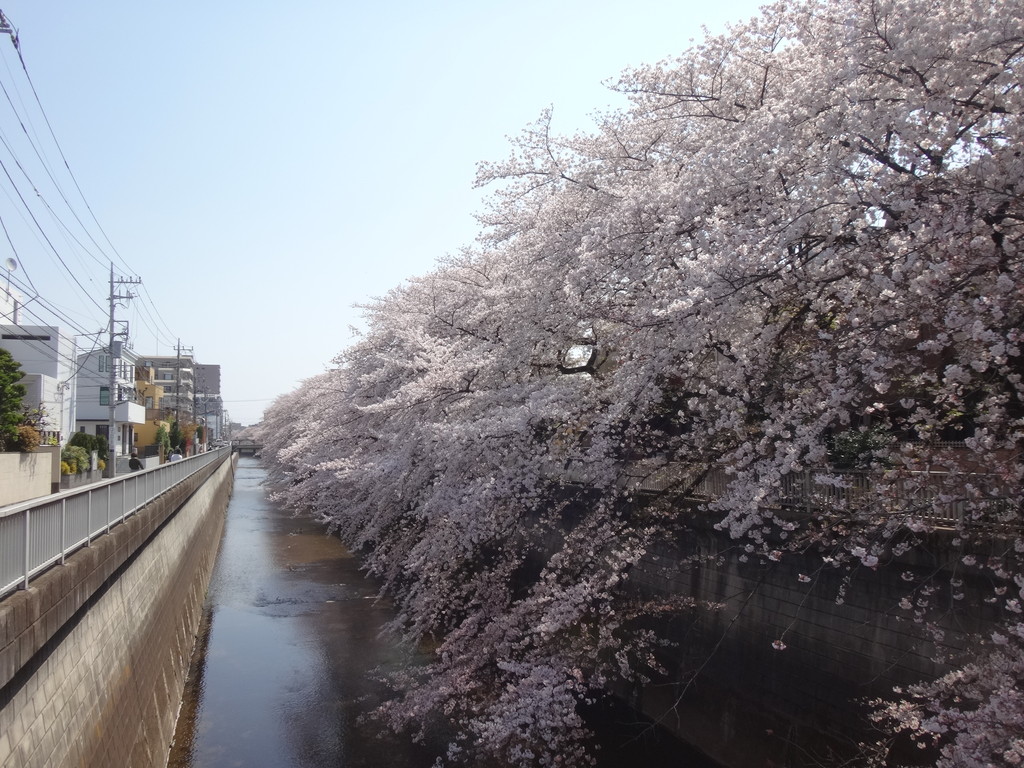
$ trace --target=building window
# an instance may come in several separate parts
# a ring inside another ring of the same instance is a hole
[[[147,396],[145,399],[145,407],[148,409],[154,409],[154,398],[151,396]]]
[[[110,406],[110,388],[105,386],[101,386],[99,394],[99,404],[102,406]]]

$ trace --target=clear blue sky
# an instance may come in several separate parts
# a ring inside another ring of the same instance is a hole
[[[104,328],[109,259],[119,274],[141,276],[145,291],[118,315],[129,320],[136,352],[171,355],[176,338],[202,362],[222,365],[222,393],[233,420],[255,424],[269,401],[323,370],[352,339],[349,328],[362,322],[356,305],[432,268],[436,259],[472,242],[484,192],[471,187],[477,162],[505,158],[511,137],[552,105],[559,133],[588,128],[592,113],[624,103],[602,84],[625,68],[678,54],[703,36],[702,24],[715,33],[756,13],[758,2],[705,3],[692,0],[541,0],[352,3],[338,0],[180,2],[158,4],[136,0],[0,0],[0,9],[17,29],[28,73],[86,201],[79,197],[50,140],[11,43],[0,38],[0,77],[71,205],[60,200],[2,93],[0,111],[0,156],[40,222],[35,226],[5,175],[0,172],[0,215],[11,231],[14,252],[0,235],[0,263],[13,254],[22,264],[14,279],[27,280],[82,331]]]

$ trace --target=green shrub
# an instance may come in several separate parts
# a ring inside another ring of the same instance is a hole
[[[62,452],[61,457],[62,462],[66,463],[71,471],[70,474],[75,474],[86,471],[90,468],[90,453],[84,447],[69,444]]]
[[[60,470],[62,475],[69,475],[74,474],[70,464],[67,462],[62,460],[60,464]]]
[[[77,432],[68,440],[68,446],[73,446],[80,447],[87,451],[98,450],[97,443],[97,436],[81,432]]]
[[[95,435],[82,432],[76,432],[68,441],[68,446],[75,446],[83,448],[88,452],[97,451],[100,457],[104,457],[108,455],[109,447],[108,441],[106,437],[102,435]]]

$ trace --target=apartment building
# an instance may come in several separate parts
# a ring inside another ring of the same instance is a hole
[[[154,383],[162,388],[161,408],[172,418],[182,423],[190,423],[195,421],[196,365],[191,354],[163,356],[146,355],[139,358],[142,367],[154,369]]]
[[[222,439],[225,433],[223,401],[221,395],[221,366],[214,364],[196,364],[195,371],[196,392],[195,398],[197,422],[205,426],[207,442],[211,442]]]

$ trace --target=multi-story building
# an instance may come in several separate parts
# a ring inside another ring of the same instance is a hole
[[[207,441],[212,442],[222,439],[224,434],[224,418],[223,401],[221,397],[221,376],[220,365],[210,364],[197,364],[195,368],[195,381],[196,385],[195,398],[197,422],[205,427]]]
[[[138,363],[135,368],[136,390],[139,400],[145,407],[145,423],[136,427],[136,447],[140,449],[140,454],[157,455],[157,448],[147,449],[156,445],[157,430],[162,426],[169,431],[171,416],[163,405],[163,387],[156,382],[156,373],[154,369]]]
[[[76,380],[75,375],[76,353],[74,337],[63,334],[60,327],[12,324],[1,324],[0,329],[0,348],[7,350],[20,365],[24,376],[20,383],[26,387],[26,395],[22,401],[26,409],[39,411],[42,418],[40,423],[43,439],[53,439],[64,445],[75,425]]]
[[[170,356],[158,356],[150,355],[140,356],[140,362],[144,367],[153,369],[155,373],[154,383],[163,388],[162,406],[172,418],[182,423],[192,423],[195,419],[195,361],[190,353]]]
[[[136,389],[136,370],[137,355],[126,348],[115,345],[114,356],[107,348],[78,355],[77,391],[75,421],[77,431],[106,436],[111,448],[119,455],[128,455],[136,446],[136,429],[146,422],[146,409]],[[114,435],[109,430],[111,407],[113,405],[114,425]]]

